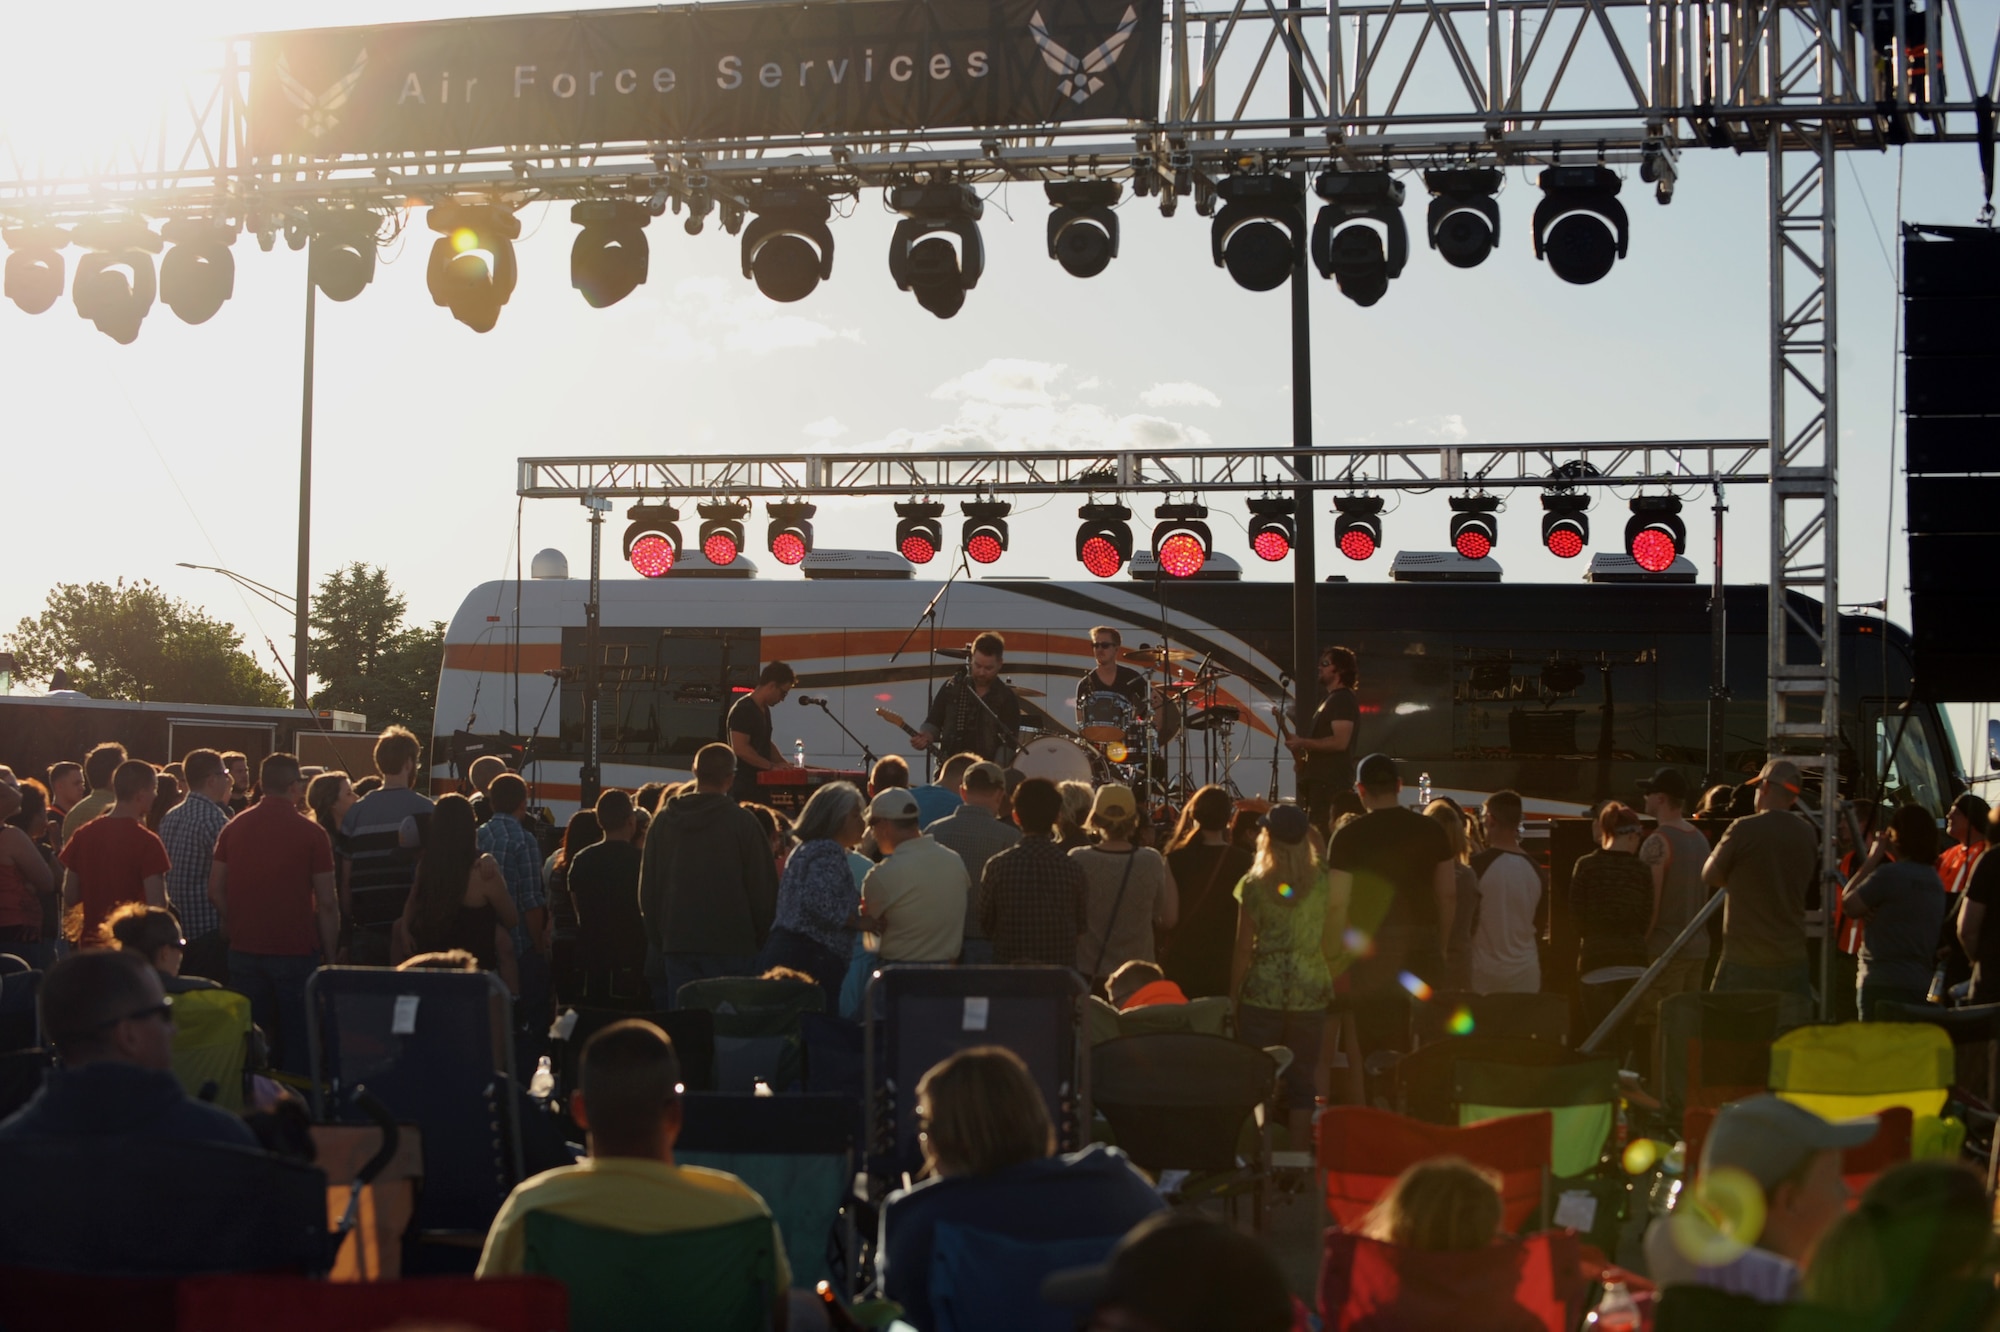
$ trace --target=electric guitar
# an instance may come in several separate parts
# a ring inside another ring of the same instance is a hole
[[[912,728],[902,716],[891,710],[878,706],[874,710],[879,717],[902,730],[914,741],[926,734],[918,729]],[[1010,766],[1017,753],[1017,747],[1003,743],[999,746],[1000,756],[994,760],[1004,767]]]
[[[1283,748],[1290,730],[1287,721],[1285,705],[1280,702],[1271,705],[1276,731],[1275,743]],[[1295,780],[1302,779],[1305,775],[1309,755],[1302,753],[1292,753],[1291,758]]]

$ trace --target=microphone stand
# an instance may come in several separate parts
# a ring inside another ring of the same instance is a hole
[[[962,569],[970,571],[962,550],[960,561],[928,603],[889,660],[889,664],[893,665],[919,629],[929,624],[930,656],[930,668],[927,678],[926,718],[936,698],[937,636],[936,610]],[[926,782],[931,778],[934,761],[933,744],[924,747],[926,762]]]
[[[877,759],[866,742],[862,740],[845,725],[837,715],[833,714],[825,701],[814,700],[807,706],[817,706],[831,719],[844,735],[859,747],[866,768],[872,768]]]

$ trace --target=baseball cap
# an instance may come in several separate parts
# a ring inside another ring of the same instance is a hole
[[[1274,840],[1290,844],[1295,844],[1305,839],[1311,826],[1308,812],[1295,804],[1280,804],[1274,806],[1259,819],[1259,825],[1269,831]]]
[[[1379,752],[1370,754],[1361,759],[1356,768],[1356,780],[1362,786],[1380,789],[1400,784],[1400,773],[1394,760],[1388,756]]]
[[[1126,818],[1135,816],[1137,812],[1136,798],[1130,788],[1117,784],[1110,784],[1097,788],[1091,810],[1091,818],[1107,817]]]
[[[909,821],[919,818],[919,809],[916,799],[906,787],[894,787],[882,790],[873,797],[868,808],[869,820]]]
[[[1086,1310],[1113,1306],[1129,1311],[1163,1332],[1287,1332],[1293,1325],[1293,1305],[1284,1275],[1262,1244],[1232,1227],[1198,1214],[1167,1212],[1148,1218],[1125,1236],[1104,1265],[1058,1271],[1043,1281],[1042,1296],[1045,1304]]]
[[[962,784],[968,786],[977,784],[988,790],[1004,790],[1006,785],[1006,773],[998,764],[983,760],[970,766],[961,780]]]
[[[1704,1174],[1733,1167],[1754,1177],[1767,1197],[1775,1186],[1816,1152],[1854,1148],[1873,1139],[1879,1126],[1876,1118],[1830,1122],[1799,1106],[1774,1095],[1765,1094],[1726,1104],[1718,1113],[1702,1151],[1701,1168]]]
[[[1802,776],[1799,767],[1791,761],[1782,759],[1770,759],[1758,774],[1743,784],[1747,786],[1756,786],[1767,781],[1773,781],[1783,789],[1795,795],[1802,791]]]
[[[1638,781],[1637,786],[1642,793],[1662,793],[1684,804],[1689,794],[1689,787],[1684,776],[1678,769],[1671,767],[1660,767],[1651,777]]]

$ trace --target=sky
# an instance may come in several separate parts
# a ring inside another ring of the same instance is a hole
[[[1097,279],[1073,279],[1046,256],[1041,188],[1015,183],[986,200],[987,274],[955,319],[939,322],[889,280],[885,257],[895,218],[872,193],[835,223],[834,277],[799,304],[770,303],[738,271],[738,241],[714,226],[691,238],[671,215],[652,224],[650,281],[620,305],[593,311],[568,284],[568,206],[535,204],[523,211],[519,287],[492,334],[476,335],[430,301],[423,274],[431,236],[417,215],[358,300],[318,303],[312,579],[356,560],[384,567],[418,620],[447,619],[473,585],[513,573],[518,550],[562,549],[580,575],[589,547],[580,505],[516,501],[514,460],[522,455],[725,453],[960,446],[1035,448],[1114,444],[1267,447],[1291,443],[1287,295],[1244,292],[1210,262],[1207,220],[1127,199],[1120,257]],[[1378,305],[1363,310],[1314,276],[1311,313],[1316,444],[1750,438],[1767,431],[1765,159],[1690,149],[1670,207],[1628,172],[1631,256],[1593,286],[1563,284],[1531,255],[1532,177],[1508,173],[1500,250],[1474,270],[1454,270],[1423,246],[1421,182],[1410,179],[1411,264]],[[61,303],[39,317],[0,303],[0,377],[11,571],[0,583],[0,632],[36,610],[55,583],[142,577],[238,626],[260,658],[291,657],[288,616],[181,562],[220,565],[285,590],[293,583],[306,255],[237,241],[235,297],[206,325],[186,326],[158,305],[131,346],[118,346]],[[1842,155],[1838,171],[1842,602],[1882,600],[1907,624],[1896,390],[1895,222],[1971,223],[1981,200],[1975,149],[1950,146]],[[0,135],[111,144],[135,131],[105,108],[107,88],[133,93],[170,82],[208,50],[203,34],[531,10],[542,6],[439,0],[188,0],[173,6],[14,6],[0,24]],[[1011,551],[995,573],[1073,577],[1074,498],[1017,502]],[[1568,581],[1583,571],[1542,551],[1533,491],[1502,511],[1497,555],[1510,581]],[[1726,533],[1730,582],[1766,581],[1766,501],[1761,487],[1734,488]],[[815,520],[819,545],[888,548],[894,521],[886,502],[831,501]],[[1446,548],[1444,494],[1391,496],[1384,529],[1388,550]],[[1333,552],[1331,512],[1320,514],[1321,574],[1386,579],[1387,556],[1356,566]],[[1211,521],[1221,548],[1249,566],[1239,501],[1217,496]],[[1593,512],[1593,549],[1616,549],[1627,514],[1621,497],[1602,495]],[[1707,580],[1713,531],[1705,501],[1688,501],[1688,553]],[[80,36],[90,15],[93,80],[81,78]]]

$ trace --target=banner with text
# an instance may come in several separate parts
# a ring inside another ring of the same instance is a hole
[[[1064,122],[1155,118],[1160,74],[1162,0],[855,0],[847,3],[745,3],[299,31],[261,35],[253,39],[249,123],[252,153],[314,155],[1022,126]]]

